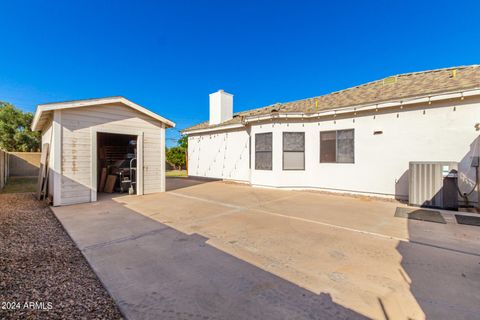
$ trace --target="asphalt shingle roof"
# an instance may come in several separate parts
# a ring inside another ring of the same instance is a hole
[[[199,124],[186,129],[186,131],[213,128],[228,125],[241,123],[245,117],[265,115],[273,112],[284,113],[303,113],[308,114],[323,111],[368,104],[374,104],[442,93],[476,88],[480,88],[480,65],[471,65],[396,75],[343,90],[320,96],[284,103],[275,104],[256,109],[236,113],[232,119],[217,125],[209,125],[208,121]]]

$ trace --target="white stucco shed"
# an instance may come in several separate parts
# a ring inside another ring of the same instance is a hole
[[[100,177],[99,151],[103,152],[97,144],[106,139],[112,141],[135,141],[136,173],[136,194],[139,195],[165,191],[165,129],[176,126],[173,122],[158,115],[123,97],[108,97],[103,98],[53,103],[38,105],[32,125],[32,130],[42,132],[42,146],[49,145],[49,194],[52,198],[54,206],[91,202],[96,201]]]

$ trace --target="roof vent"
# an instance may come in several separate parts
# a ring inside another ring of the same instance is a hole
[[[280,110],[281,106],[281,105],[280,103],[276,103],[273,107],[271,111],[272,112],[278,112]]]
[[[397,76],[393,76],[383,79],[383,85],[387,85],[394,84],[397,82]]]

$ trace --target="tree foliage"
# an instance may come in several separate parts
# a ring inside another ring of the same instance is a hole
[[[31,126],[33,119],[33,114],[28,112],[24,112],[11,104],[0,101],[0,148],[9,151],[14,151],[27,152],[38,151],[40,148],[40,133],[31,131]]]
[[[186,164],[185,154],[185,150],[178,146],[168,148],[166,152],[166,158],[168,163],[177,169],[179,169]]]
[[[180,139],[179,139],[177,143],[178,145],[179,146],[185,150],[187,150],[188,144],[188,136],[186,135],[182,135]]]
[[[177,142],[177,146],[171,147],[166,149],[166,159],[168,163],[177,169],[180,169],[186,165],[186,155],[188,144],[188,137],[184,134]]]

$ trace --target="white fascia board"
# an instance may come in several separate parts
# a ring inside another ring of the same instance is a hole
[[[117,103],[121,103],[149,116],[167,125],[167,127],[175,127],[175,123],[133,102],[123,97],[108,97],[110,98],[91,99],[75,101],[67,102],[54,103],[48,104],[38,105],[34,118],[32,122],[32,130],[37,132],[38,123],[41,118],[42,113],[48,111],[91,106]]]
[[[37,131],[38,129],[38,123],[42,113],[43,113],[43,108],[42,108],[39,106],[38,105],[34,116],[34,117],[32,121],[31,130],[33,131]]]
[[[480,95],[480,89],[476,88],[474,89],[464,90],[433,95],[416,97],[396,101],[392,101],[375,104],[370,104],[353,106],[331,110],[321,111],[317,113],[307,114],[298,112],[292,113],[275,113],[248,117],[247,116],[244,120],[246,124],[248,123],[273,119],[305,119],[349,113],[359,111],[373,110],[420,103],[427,103],[430,101],[438,101],[450,99]],[[183,131],[184,134],[190,134],[203,133],[244,127],[244,124],[235,124],[237,125],[218,126],[220,127]]]
[[[243,124],[231,124],[233,125],[217,126],[219,127],[201,129],[193,130],[184,130],[183,133],[184,134],[188,135],[191,134],[203,133],[217,131],[227,130],[240,128],[244,128],[246,126]]]
[[[257,116],[253,116],[245,118],[245,123],[248,123],[272,119],[306,119],[332,115],[349,113],[357,111],[373,110],[394,107],[404,105],[423,103],[426,103],[430,101],[438,101],[450,99],[480,95],[480,89],[474,88],[476,89],[465,90],[427,96],[418,97],[395,101],[386,102],[377,104],[359,105],[331,110],[321,111],[317,113],[310,114],[300,113],[276,113]]]

